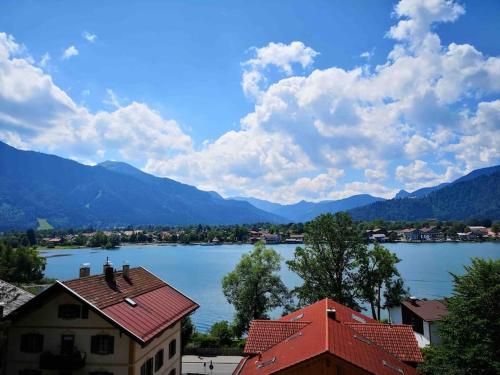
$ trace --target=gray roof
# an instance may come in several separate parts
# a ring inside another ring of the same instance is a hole
[[[35,296],[34,295],[22,289],[4,281],[0,279],[0,303],[4,303],[4,311],[3,315],[5,316],[25,303]]]

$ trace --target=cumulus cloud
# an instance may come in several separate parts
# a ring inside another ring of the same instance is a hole
[[[219,192],[224,195],[247,195],[288,203],[299,200],[337,199],[353,194],[368,193],[389,198],[402,187],[411,190],[448,181],[475,168],[500,163],[500,57],[484,55],[471,45],[452,43],[444,46],[432,26],[438,22],[453,22],[466,11],[463,6],[451,0],[402,0],[395,7],[396,24],[387,33],[396,43],[383,64],[349,69],[334,67],[311,70],[318,53],[298,40],[289,44],[273,43],[251,50],[252,56],[243,64],[242,87],[244,93],[255,100],[254,109],[240,120],[240,127],[224,134],[217,139],[196,146],[175,120],[167,120],[144,103],[123,104],[111,90],[108,94],[113,110],[94,113],[79,105],[53,83],[50,76],[24,58],[14,57],[21,48],[10,36],[0,34],[0,118],[9,124],[0,137],[7,139],[6,131],[18,134],[20,139],[10,138],[12,142],[58,151],[65,147],[84,158],[91,155],[105,158],[107,150],[117,150],[127,161],[142,156],[145,170]]]
[[[82,33],[82,37],[86,40],[91,43],[94,43],[97,39],[98,38],[96,34],[91,33],[87,31],[85,31]]]
[[[0,32],[0,118],[2,122],[0,129],[0,139],[18,147],[49,151],[90,162],[93,157],[106,158],[115,151],[124,159],[130,161],[144,160],[148,158],[169,157],[178,152],[192,152],[192,139],[183,132],[179,124],[173,120],[167,120],[144,103],[133,102],[123,107],[114,97],[114,111],[99,111],[93,114],[87,108],[77,104],[53,82],[51,77],[32,62],[29,56],[19,56],[20,47],[11,36]]]
[[[74,46],[73,45],[64,50],[62,57],[64,59],[68,59],[74,56],[77,56],[79,53],[78,49]]]

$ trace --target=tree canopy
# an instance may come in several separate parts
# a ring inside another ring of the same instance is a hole
[[[357,295],[355,277],[359,259],[364,258],[367,248],[362,237],[348,214],[340,212],[334,215],[330,214],[322,214],[306,225],[305,232],[305,247],[299,247],[295,250],[294,259],[287,261],[288,267],[302,278],[304,284],[294,289],[300,305],[310,304],[327,297],[354,309],[361,309],[356,299]]]
[[[26,247],[19,247],[15,249],[7,243],[0,241],[0,279],[7,281],[7,282],[20,283],[38,282],[43,278],[46,261],[44,258],[40,257],[35,249]]]
[[[431,347],[424,352],[424,364],[419,368],[421,372],[427,375],[441,374],[458,375],[472,374],[479,375],[495,375],[500,373],[500,260],[486,260],[474,258],[470,266],[464,267],[466,272],[463,276],[453,275],[454,281],[453,295],[446,302],[449,314],[442,319],[439,328],[441,339],[441,344],[435,347]]]
[[[266,248],[264,244],[259,241],[250,253],[244,254],[234,270],[224,277],[222,283],[223,292],[229,303],[233,305],[236,311],[234,324],[235,334],[240,335],[247,331],[251,320],[256,319],[264,319],[268,318],[267,313],[271,310],[278,307],[283,306],[287,303],[289,293],[278,273],[280,269],[281,256],[271,248]]]

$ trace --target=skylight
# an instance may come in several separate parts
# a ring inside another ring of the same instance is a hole
[[[352,319],[353,319],[360,323],[366,324],[366,320],[354,314],[352,314]]]
[[[125,300],[130,306],[134,307],[138,304],[135,301],[130,298],[126,297]]]
[[[259,368],[259,369],[272,364],[276,361],[276,357],[274,357],[270,359],[265,361],[259,362],[257,364],[257,368]]]
[[[294,334],[286,339],[287,342],[299,337],[302,336],[302,332],[298,332]]]
[[[370,340],[362,336],[356,335],[353,336],[353,337],[367,344],[371,345],[373,343]]]
[[[389,368],[402,374],[404,374],[404,371],[400,368],[395,365],[392,364],[384,360],[383,361],[383,365]]]

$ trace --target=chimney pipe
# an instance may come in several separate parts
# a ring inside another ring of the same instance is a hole
[[[83,263],[80,268],[79,272],[79,276],[80,278],[90,276],[90,263]]]
[[[126,261],[123,265],[122,272],[123,277],[128,279],[129,278],[129,274],[130,266]]]
[[[331,320],[336,320],[336,312],[335,308],[328,308],[327,310],[327,314],[328,318],[333,319]]]

